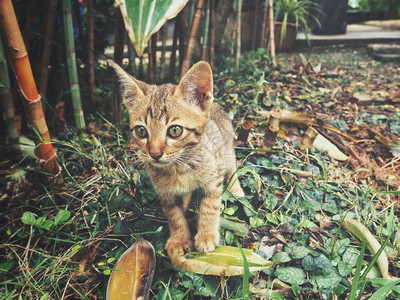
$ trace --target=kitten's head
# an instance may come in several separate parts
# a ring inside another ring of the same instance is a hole
[[[136,80],[117,65],[113,64],[122,86],[124,103],[129,112],[130,126],[132,133],[131,144],[138,153],[141,159],[154,166],[160,168],[173,164],[184,163],[190,154],[190,150],[198,145],[210,116],[210,111],[213,100],[212,89],[213,91],[212,72],[208,62],[201,61],[194,65],[182,79],[178,85],[166,84],[160,86],[152,85]]]

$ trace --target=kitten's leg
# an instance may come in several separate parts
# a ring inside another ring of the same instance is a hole
[[[195,238],[195,244],[197,249],[202,252],[209,252],[214,250],[215,246],[219,244],[219,231],[220,209],[221,199],[223,188],[223,182],[221,181],[211,188],[203,199],[202,199],[200,207],[198,225],[198,232]]]
[[[169,202],[169,204],[164,206],[164,211],[169,223],[170,231],[171,235],[166,244],[166,247],[168,254],[170,257],[179,255],[184,253],[184,251],[191,251],[192,245],[190,238],[190,233],[187,222],[185,218],[183,209],[175,204],[175,202]]]
[[[188,207],[191,197],[192,193],[189,193],[185,195],[182,198],[182,206],[183,212],[187,212],[185,211],[189,208]]]

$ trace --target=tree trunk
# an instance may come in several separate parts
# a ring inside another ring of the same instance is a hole
[[[0,23],[1,29],[7,45],[9,55],[17,81],[24,99],[23,103],[29,120],[37,136],[35,143],[37,147],[35,152],[38,158],[44,162],[43,167],[44,171],[55,175],[59,174],[60,170],[55,152],[52,145],[50,136],[44,116],[40,99],[33,76],[28,56],[22,37],[17,21],[11,0],[0,0],[0,14],[1,12]]]
[[[52,44],[52,39],[54,30],[54,26],[56,15],[58,0],[50,0],[49,6],[49,10],[47,16],[46,25],[42,58],[40,71],[39,86],[39,90],[42,96],[45,98],[47,97],[47,91],[48,77],[50,60]]]
[[[214,56],[215,36],[215,0],[211,0],[210,5],[210,26],[209,30],[210,34],[209,43],[209,60],[211,69],[213,70],[214,66]]]
[[[73,27],[71,7],[71,0],[62,0],[63,8],[63,12],[64,30],[66,45],[67,53],[68,75],[69,73],[70,86],[75,118],[76,125],[79,130],[85,127],[85,123],[84,118],[82,107],[80,91],[78,78],[76,58],[75,51],[74,40]]]
[[[114,57],[113,55],[114,62],[122,67],[123,57],[124,52],[125,34],[125,27],[122,15],[119,6],[116,9],[116,21],[114,41]],[[121,109],[122,97],[119,83],[114,75],[113,80],[113,111],[114,123],[119,124],[121,120]]]
[[[87,7],[88,39],[88,60],[89,78],[89,82],[90,96],[93,101],[96,92],[95,77],[94,54],[94,32],[93,11],[93,0],[88,0],[87,3]]]
[[[186,48],[186,53],[183,62],[180,75],[181,80],[183,77],[189,69],[191,59],[196,41],[196,36],[201,16],[204,0],[197,0],[196,7],[196,9],[191,26],[190,34],[188,44]]]

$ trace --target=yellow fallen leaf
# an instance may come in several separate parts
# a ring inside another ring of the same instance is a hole
[[[138,239],[133,245],[124,252],[117,262],[108,282],[106,297],[107,300],[128,300],[139,299],[143,300],[148,299],[149,290],[152,284],[152,281],[155,269],[155,252],[151,243],[143,239]]]
[[[244,274],[244,268],[243,259],[239,248],[228,246],[218,246],[213,252],[205,253],[195,252],[191,252],[185,255],[177,255],[171,258],[171,262],[176,266],[187,271],[199,274],[222,276],[234,276]],[[265,260],[259,255],[247,249],[242,249],[246,257],[248,263],[249,271],[252,272],[259,271],[273,266],[273,262]]]

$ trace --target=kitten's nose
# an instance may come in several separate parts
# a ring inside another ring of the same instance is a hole
[[[153,159],[157,160],[161,158],[163,154],[163,152],[162,151],[158,151],[154,152],[150,151],[149,154]]]

